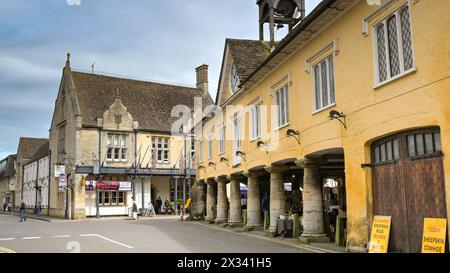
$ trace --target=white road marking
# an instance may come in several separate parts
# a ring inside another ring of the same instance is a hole
[[[2,247],[0,247],[0,253],[16,253],[16,252],[10,249]]]
[[[133,249],[133,247],[125,244],[108,238],[100,235],[98,234],[83,234],[79,236],[82,237],[98,237],[105,240],[115,244],[117,244],[124,247],[131,249]]]
[[[24,237],[21,239],[26,240],[40,239],[43,237]]]
[[[51,238],[68,238],[72,236],[70,235],[60,235],[56,236],[51,236]]]
[[[15,240],[15,238],[0,238],[0,241],[8,241]]]

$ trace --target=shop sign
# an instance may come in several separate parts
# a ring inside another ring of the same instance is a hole
[[[100,190],[122,191],[131,191],[131,182],[119,182],[99,181],[86,181],[85,184],[85,189],[88,190],[97,190],[97,188]]]
[[[388,248],[390,231],[391,223],[391,216],[374,216],[371,233],[371,237],[369,245],[369,253],[387,253]]]
[[[98,181],[86,181],[85,184],[85,190],[96,190],[96,182]]]
[[[422,253],[445,253],[446,238],[447,224],[447,219],[428,218],[424,218],[424,225],[422,245]]]
[[[119,191],[132,191],[132,189],[131,182],[119,182]]]

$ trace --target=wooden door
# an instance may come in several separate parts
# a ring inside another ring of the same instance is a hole
[[[443,167],[439,128],[423,129],[403,133],[375,142],[372,148],[373,168],[373,206],[375,215],[384,215],[392,217],[391,233],[389,247],[389,252],[420,252],[423,229],[423,221],[425,217],[438,218],[447,218],[446,209]]]

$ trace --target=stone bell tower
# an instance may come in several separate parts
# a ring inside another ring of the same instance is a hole
[[[297,23],[305,18],[305,0],[257,0],[257,4],[259,7],[259,24],[260,40],[263,41],[264,39],[264,25],[269,22],[270,36],[270,41],[272,45],[275,43],[275,27],[279,28],[283,28],[287,25],[290,31]]]

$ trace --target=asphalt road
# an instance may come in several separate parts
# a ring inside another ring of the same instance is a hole
[[[25,222],[19,222],[17,217],[4,215],[0,215],[0,252],[35,253],[68,253],[72,252],[93,253],[307,253],[307,250],[270,241],[215,229],[188,222],[180,222],[174,219],[152,219],[136,221],[126,220],[81,221],[73,222],[45,222],[29,219]]]

